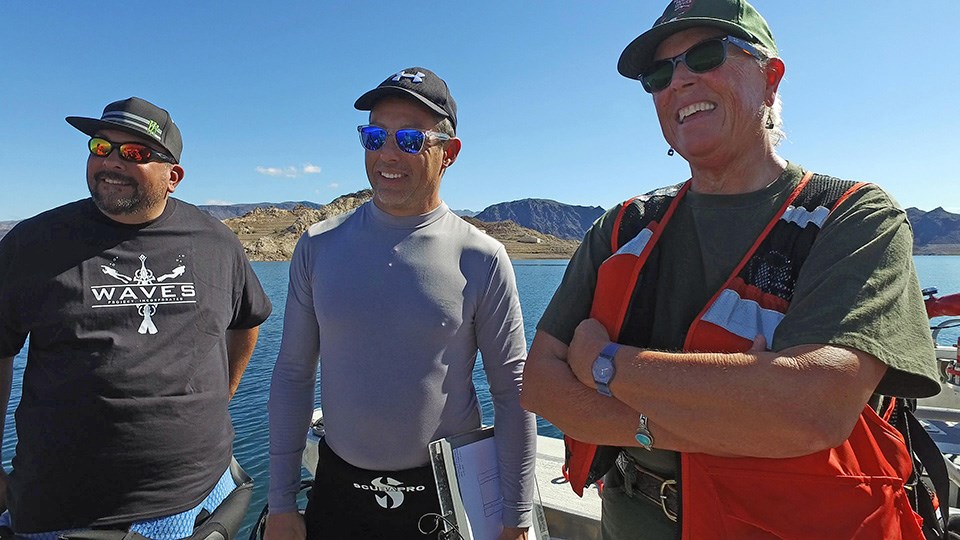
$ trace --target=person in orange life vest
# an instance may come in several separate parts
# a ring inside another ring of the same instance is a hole
[[[812,173],[778,155],[775,148],[783,136],[778,87],[786,69],[767,22],[748,2],[733,0],[673,0],[658,20],[624,49],[617,69],[651,94],[665,141],[690,164],[690,180],[624,202],[603,215],[586,235],[538,326],[524,374],[522,404],[563,430],[573,453],[566,468],[575,491],[603,476],[601,529],[605,538],[691,538],[918,538],[921,533],[902,486],[912,467],[900,436],[871,410],[880,395],[925,397],[939,392],[938,375],[912,256],[912,234],[904,211],[878,187]]]

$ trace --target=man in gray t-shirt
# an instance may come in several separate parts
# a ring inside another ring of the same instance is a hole
[[[282,344],[272,379],[269,406],[270,436],[270,476],[268,538],[423,538],[417,527],[420,516],[439,510],[426,446],[432,440],[479,428],[481,416],[472,377],[479,349],[494,402],[501,481],[503,538],[525,538],[532,519],[536,419],[519,407],[519,389],[526,349],[521,313],[513,270],[503,246],[453,214],[438,196],[442,174],[456,159],[462,143],[456,136],[456,105],[444,81],[427,69],[416,67],[397,72],[356,101],[356,109],[370,111],[370,124],[358,127],[374,199],[350,213],[312,225],[300,240],[292,258]],[[313,406],[318,363],[325,428],[312,494],[303,520],[297,512],[296,497],[300,480],[300,457]],[[434,520],[421,522],[429,531]]]

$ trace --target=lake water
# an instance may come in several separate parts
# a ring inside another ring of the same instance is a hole
[[[266,501],[268,432],[266,406],[272,369],[280,345],[283,307],[285,303],[288,263],[253,263],[254,268],[274,305],[274,314],[262,325],[258,343],[248,368],[230,407],[236,433],[234,448],[237,459],[256,481],[254,499],[241,538],[246,538],[248,528],[256,518]],[[560,281],[566,266],[566,261],[525,261],[514,261],[524,319],[528,346],[534,337],[536,324]],[[943,295],[960,291],[960,257],[938,256],[914,257],[922,287],[937,287]],[[8,468],[15,444],[13,410],[19,401],[22,375],[26,355],[25,350],[14,361],[15,374],[3,442],[3,465]],[[475,375],[485,423],[492,423],[492,406],[479,362]],[[559,433],[554,427],[538,418],[538,430],[541,435],[557,437]],[[959,328],[942,332],[940,342],[955,343],[960,332]]]

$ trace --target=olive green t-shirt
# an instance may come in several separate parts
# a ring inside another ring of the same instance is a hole
[[[878,393],[908,397],[924,397],[936,394],[940,388],[932,341],[912,257],[912,233],[904,211],[878,186],[865,186],[843,201],[825,222],[798,277],[792,301],[768,348],[775,351],[803,344],[829,344],[853,348],[875,356],[890,367],[877,388]],[[657,284],[658,311],[654,316],[650,348],[680,351],[690,324],[713,295],[722,287],[744,255],[801,179],[805,171],[791,163],[777,180],[759,191],[735,195],[719,195],[688,192],[661,236],[660,278]],[[589,316],[599,265],[611,255],[610,236],[619,209],[617,205],[596,222],[573,257],[559,287],[537,327],[568,344],[578,323]],[[660,508],[638,497],[626,497],[613,478],[605,487],[603,504],[604,538],[635,538],[637,529],[646,531],[644,538],[674,538],[676,530]],[[677,454],[672,451],[628,449],[647,468],[675,478]]]

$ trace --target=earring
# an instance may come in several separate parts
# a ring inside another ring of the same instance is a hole
[[[671,147],[669,147],[667,153],[668,156],[673,156],[675,153],[674,149]]]

